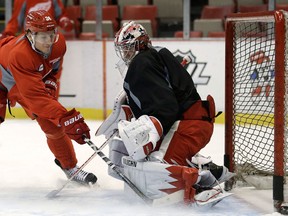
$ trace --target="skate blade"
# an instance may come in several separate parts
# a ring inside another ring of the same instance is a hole
[[[216,197],[207,201],[203,202],[197,202],[196,200],[196,205],[199,207],[208,207],[210,208],[214,206],[220,202],[224,199],[232,195],[233,195],[233,193],[223,192],[225,193],[221,193]]]

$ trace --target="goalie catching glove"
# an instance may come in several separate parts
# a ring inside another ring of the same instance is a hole
[[[118,123],[119,135],[123,141],[128,153],[133,159],[137,161],[143,159],[153,151],[156,146],[156,144],[160,139],[163,133],[163,129],[161,124],[158,119],[152,116],[142,115],[136,120],[130,122],[122,120]]]

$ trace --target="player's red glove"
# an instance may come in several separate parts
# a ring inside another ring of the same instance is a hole
[[[81,144],[85,144],[84,137],[86,137],[90,139],[90,134],[89,132],[90,130],[86,123],[85,124],[84,119],[80,113],[74,109],[73,109],[64,114],[60,120],[60,124],[63,128],[64,127],[65,132],[70,138],[74,140],[78,143]]]
[[[56,78],[52,77],[49,78],[44,81],[46,90],[52,97],[57,98],[56,95],[58,86],[57,83]]]
[[[64,31],[69,32],[73,30],[74,25],[72,21],[68,18],[66,17],[62,17],[59,22],[59,25]]]
[[[2,90],[0,90],[0,125],[3,121],[4,123],[6,111],[7,97],[7,92],[6,92]]]

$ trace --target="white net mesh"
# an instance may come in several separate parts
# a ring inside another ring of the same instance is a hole
[[[279,46],[277,49],[277,41],[279,37],[285,37],[285,35],[276,35],[275,28],[276,23],[273,13],[272,15],[244,17],[229,18],[228,22],[232,23],[233,38],[232,42],[233,50],[232,55],[233,67],[233,79],[232,96],[233,100],[232,105],[232,138],[233,152],[232,159],[234,167],[238,180],[243,180],[260,188],[258,178],[254,181],[254,176],[260,176],[263,180],[267,175],[269,180],[268,184],[272,189],[272,180],[271,176],[275,174],[275,169],[274,146],[275,135],[274,112],[274,106],[275,84],[275,77],[277,73],[275,70],[275,64],[284,64],[276,59],[275,55],[279,50]],[[285,96],[282,101],[285,107],[285,111],[283,117],[285,124],[283,142],[283,152],[286,156],[284,158],[286,161],[287,130],[287,113],[286,109],[287,105],[287,77],[285,71],[285,78],[283,81],[286,85]],[[288,44],[286,42],[286,46],[281,48],[281,52],[285,55],[285,70],[288,71],[287,58],[287,48]],[[283,12],[287,24],[288,13]],[[285,176],[287,164],[285,160],[284,170]],[[266,185],[262,187],[267,189],[267,182],[263,181]]]

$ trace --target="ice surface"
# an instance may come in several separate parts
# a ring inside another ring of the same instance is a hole
[[[153,207],[147,206],[136,196],[126,194],[123,190],[124,187],[122,182],[107,175],[107,165],[97,156],[89,163],[85,169],[96,174],[98,178],[98,184],[91,188],[80,186],[70,183],[59,194],[55,199],[49,199],[45,196],[51,191],[60,188],[67,180],[64,174],[54,163],[54,158],[47,145],[45,137],[38,125],[37,122],[29,120],[15,120],[7,119],[0,127],[0,216],[32,216],[39,215],[44,216],[48,215],[67,216],[109,215],[122,216],[170,215],[175,216],[203,216],[207,215],[212,216],[251,215],[271,215],[275,216],[280,214],[273,213],[271,191],[263,191],[260,193],[252,189],[240,189],[235,191],[236,195],[230,196],[212,208],[208,209],[197,209],[185,206]],[[205,148],[201,153],[207,156],[211,156],[214,162],[219,164],[223,164],[224,141],[224,134],[223,125],[215,125],[215,131],[210,143]],[[88,145],[80,145],[75,143],[74,147],[76,151],[79,165],[83,164],[94,152]],[[94,137],[93,135],[101,122],[97,121],[86,121],[91,129],[92,140],[98,147],[106,140],[102,137]],[[102,151],[107,155],[108,151],[108,147]]]

